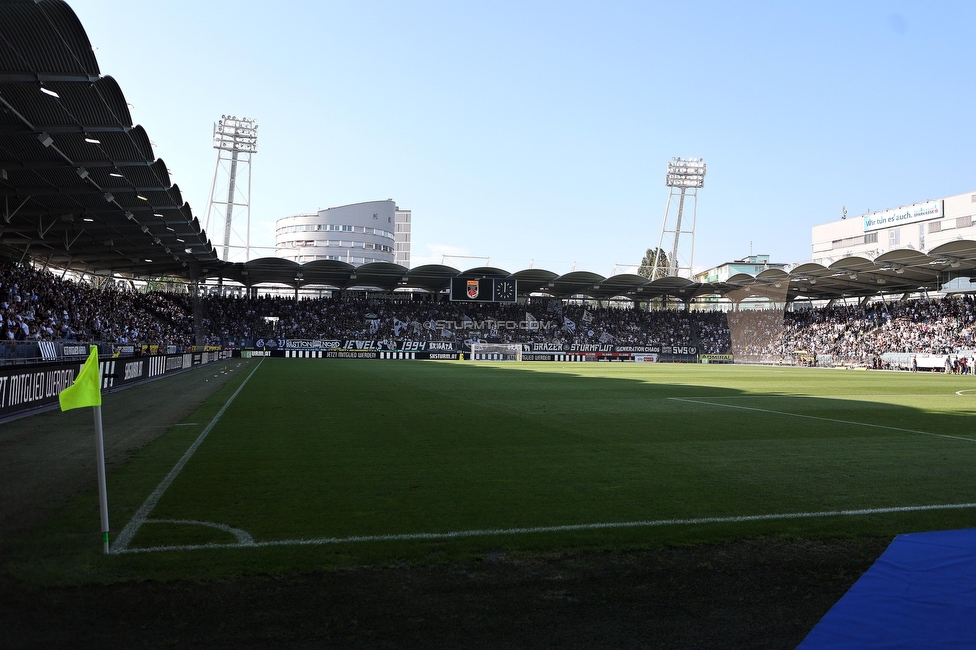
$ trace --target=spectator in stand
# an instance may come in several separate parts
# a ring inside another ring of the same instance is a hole
[[[886,352],[952,354],[973,349],[976,324],[976,304],[971,296],[832,306],[815,309],[718,311],[649,310],[564,303],[557,299],[533,297],[527,304],[450,302],[382,295],[297,300],[281,297],[248,298],[209,296],[199,300],[200,321],[195,323],[193,304],[188,294],[142,291],[114,286],[96,288],[87,283],[64,279],[29,266],[0,262],[0,341],[65,340],[123,342],[140,346],[192,346],[198,330],[207,344],[221,345],[290,338],[393,341],[449,341],[480,340],[492,342],[645,346],[694,346],[702,353],[735,355],[737,359],[776,363],[815,360],[817,354],[830,355],[837,362],[883,367],[882,356]],[[970,365],[964,357],[958,361],[956,372],[968,373]]]

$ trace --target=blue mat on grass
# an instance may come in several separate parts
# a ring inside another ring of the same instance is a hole
[[[976,529],[898,535],[875,563],[830,610],[799,646],[797,650],[848,649],[868,650],[922,648],[976,648]]]

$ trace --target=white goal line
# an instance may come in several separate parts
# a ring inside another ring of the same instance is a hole
[[[794,513],[638,521],[634,522],[602,523],[539,527],[473,530],[438,533],[399,534],[282,540],[225,544],[172,545],[137,548],[112,549],[112,554],[128,554],[188,550],[249,548],[259,548],[283,546],[314,546],[372,542],[427,540],[448,540],[477,537],[635,528],[690,525],[722,524],[764,521],[889,514],[945,510],[976,509],[976,503],[956,504],[927,505]],[[184,522],[210,526],[220,528],[219,525],[202,522]]]
[[[143,523],[147,521],[148,516],[163,495],[217,423],[263,362],[263,357],[227,401],[180,459],[137,511],[112,544],[110,552],[115,553],[124,552],[131,541]]]

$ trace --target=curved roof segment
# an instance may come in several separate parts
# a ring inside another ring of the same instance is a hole
[[[407,286],[424,290],[430,292],[435,293],[446,290],[450,287],[451,278],[460,275],[460,271],[452,267],[434,264],[430,264],[414,268],[408,271],[407,276]]]
[[[166,275],[195,276],[199,267],[218,263],[217,255],[176,185],[172,184],[164,162],[156,159],[147,135],[141,127],[133,125],[125,98],[114,78],[101,76],[87,35],[71,8],[59,0],[3,0],[0,4],[0,180],[0,196],[3,224],[0,233],[0,248],[13,258],[28,254],[55,266],[90,272],[117,272],[145,277]]]
[[[550,285],[559,275],[551,271],[540,269],[526,269],[512,274],[511,278],[515,279],[517,283],[517,290],[519,295],[527,295],[534,292],[545,292]]]

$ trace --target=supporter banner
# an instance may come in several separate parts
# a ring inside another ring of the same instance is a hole
[[[456,351],[456,345],[454,341],[400,341],[395,343],[397,350],[408,351],[452,352]]]
[[[56,343],[48,341],[38,341],[37,344],[41,353],[41,356],[44,361],[56,361],[58,358],[58,348]]]
[[[322,352],[322,357],[330,357],[325,352],[343,351],[400,352],[428,352],[455,353],[468,350],[471,341],[483,340],[476,337],[460,342],[452,335],[450,339],[439,341],[408,340],[338,339],[261,339],[256,342],[257,351],[307,351]],[[618,345],[607,343],[556,343],[534,342],[522,344],[524,357],[558,354],[594,354],[617,355],[652,354],[682,356],[696,356],[700,350],[694,345]],[[437,321],[441,323],[454,323],[454,321]],[[252,349],[252,356],[257,356]]]
[[[351,339],[347,340],[325,339],[285,339],[281,345],[265,346],[273,349],[296,350],[365,350],[415,352],[435,351],[440,352],[454,352],[457,348],[454,339],[447,341],[388,340],[365,340]]]
[[[273,346],[291,350],[318,350],[331,347],[339,347],[340,342],[338,341],[313,339],[286,339],[281,346],[277,345]]]
[[[525,343],[523,347],[523,357],[527,354],[550,353],[590,353],[649,354],[694,355],[698,353],[698,347],[690,345],[669,346],[655,345],[621,345],[577,343]]]

